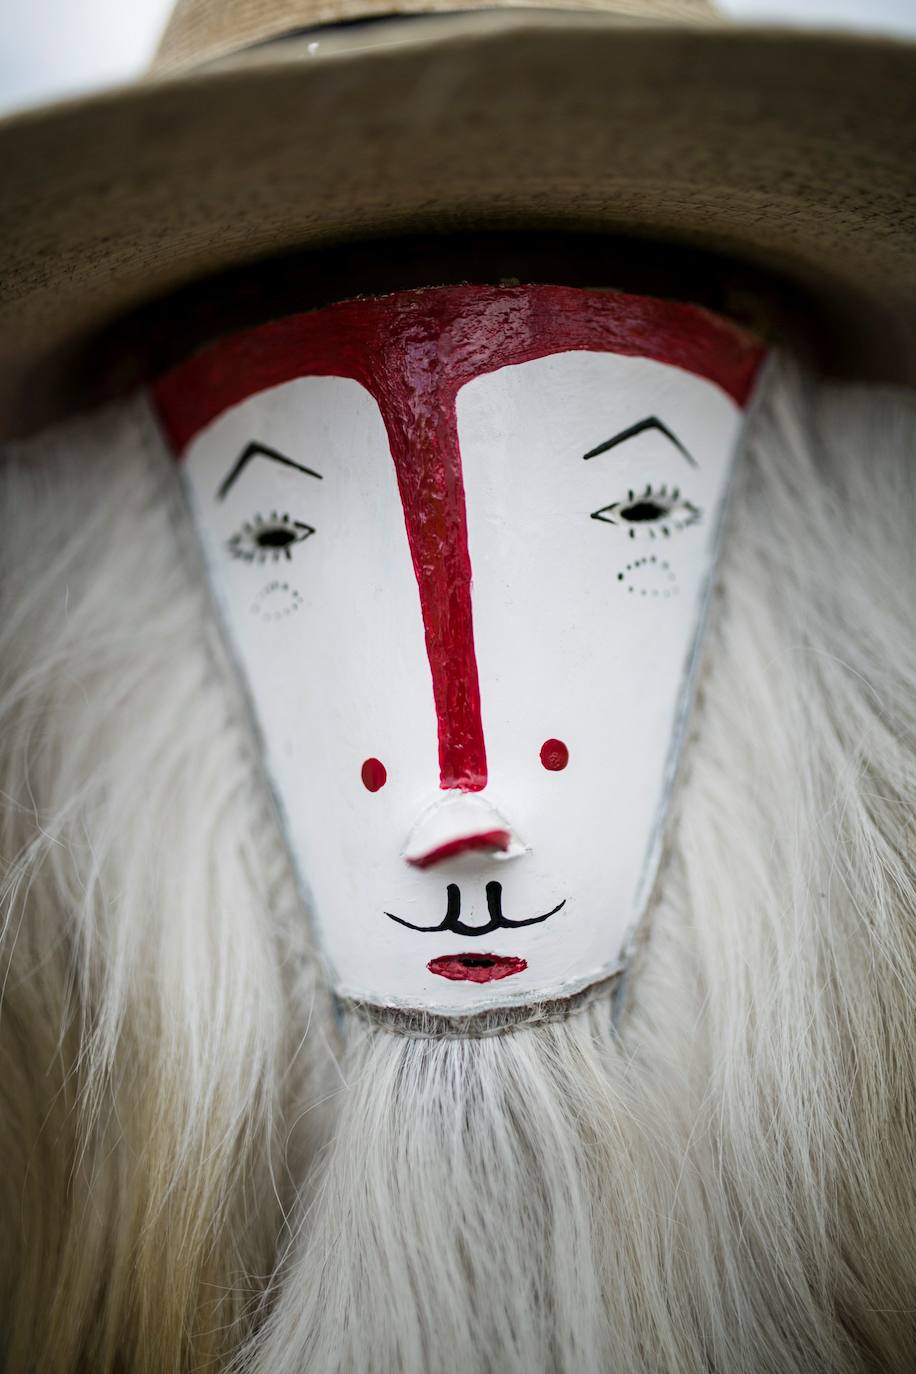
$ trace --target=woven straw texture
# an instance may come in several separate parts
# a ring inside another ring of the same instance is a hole
[[[916,383],[916,194],[916,48],[890,40],[700,23],[518,8],[328,28],[242,51],[246,41],[321,15],[321,0],[298,6],[290,0],[205,0],[198,19],[185,0],[166,41],[171,60],[232,49],[218,61],[0,123],[0,423],[5,432],[26,432],[81,403],[78,379],[98,330],[145,302],[166,297],[190,282],[275,255],[378,236],[505,229],[596,232],[691,245],[765,268],[842,309],[846,374]]]
[[[316,26],[381,16],[517,8],[603,12],[641,20],[693,22],[715,18],[708,0],[179,0],[165,32],[153,68],[159,71],[185,67],[236,52],[246,47]]]

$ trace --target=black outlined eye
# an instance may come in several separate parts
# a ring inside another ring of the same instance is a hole
[[[292,559],[291,546],[302,542],[315,532],[314,527],[293,519],[286,513],[282,515],[272,512],[268,519],[258,514],[227,541],[227,549],[232,556],[247,562],[263,563],[269,560]]]
[[[590,518],[614,525],[626,527],[630,538],[649,538],[666,537],[699,521],[702,512],[682,496],[678,487],[668,488],[667,483],[655,488],[650,483],[640,490],[628,489],[626,499],[615,502],[592,513]]]

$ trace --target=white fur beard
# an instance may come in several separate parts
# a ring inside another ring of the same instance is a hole
[[[771,368],[741,467],[697,708],[654,906],[613,1020],[607,997],[559,1020],[474,1039],[408,1033],[333,1010],[323,989],[240,693],[223,654],[173,472],[143,401],[128,402],[14,449],[3,467],[0,777],[4,907],[0,1060],[0,1295],[6,1371],[232,1370],[356,1374],[845,1374],[912,1369],[914,1330],[916,1108],[913,1021],[916,944],[912,823],[916,800],[913,601],[916,406],[901,392],[816,388],[785,362]]]

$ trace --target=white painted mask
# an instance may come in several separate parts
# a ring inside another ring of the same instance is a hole
[[[155,388],[160,415],[177,451],[229,641],[245,674],[274,786],[333,985],[346,998],[454,1015],[567,997],[615,973],[650,895],[690,692],[736,441],[761,352],[757,341],[699,308],[619,294],[537,286],[428,289],[339,305],[267,325],[215,345],[176,369]]]

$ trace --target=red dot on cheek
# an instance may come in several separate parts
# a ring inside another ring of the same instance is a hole
[[[550,771],[561,771],[567,766],[569,758],[569,750],[563,741],[552,737],[544,742],[540,751],[540,759],[544,768]]]
[[[369,758],[364,761],[361,770],[361,778],[364,785],[370,792],[376,792],[383,787],[387,779],[387,772],[383,763],[376,758]]]

